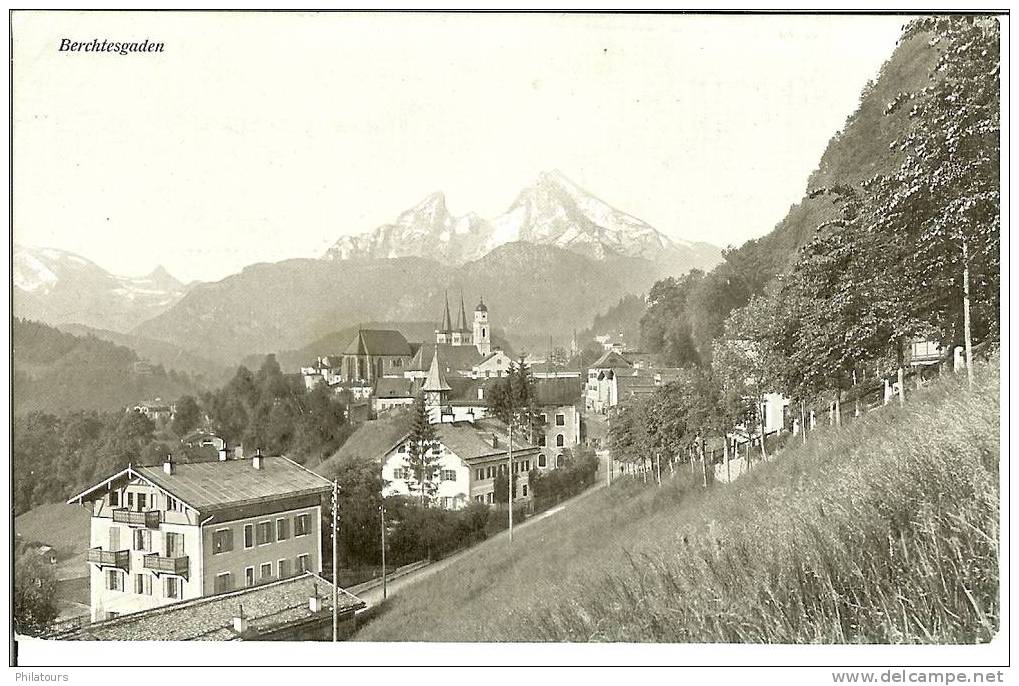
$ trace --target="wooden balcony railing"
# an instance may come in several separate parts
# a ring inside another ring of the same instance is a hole
[[[189,573],[189,557],[185,555],[170,557],[161,556],[157,553],[147,554],[143,557],[143,568],[161,574],[171,574],[187,578]]]
[[[161,517],[159,510],[143,511],[132,511],[125,508],[122,508],[113,510],[113,522],[155,529],[159,527]]]
[[[126,571],[129,567],[130,554],[129,550],[121,550],[113,551],[105,550],[100,547],[92,548],[87,551],[87,562],[96,564],[102,567],[114,567],[122,569]]]

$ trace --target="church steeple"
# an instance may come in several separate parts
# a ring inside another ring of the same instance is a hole
[[[436,343],[441,344],[448,344],[451,342],[452,328],[448,299],[448,292],[446,292],[445,299],[444,314],[441,326],[436,332]]]

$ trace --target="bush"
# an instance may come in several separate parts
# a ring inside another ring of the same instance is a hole
[[[598,469],[598,459],[593,450],[582,448],[567,451],[564,465],[544,473],[535,468],[529,472],[529,482],[534,501],[534,511],[541,511],[584,490],[593,483]]]

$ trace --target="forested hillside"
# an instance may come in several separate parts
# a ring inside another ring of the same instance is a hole
[[[724,320],[733,309],[745,305],[752,296],[764,293],[778,276],[792,270],[801,249],[813,240],[818,228],[842,216],[840,197],[833,190],[847,188],[859,189],[875,175],[895,171],[905,155],[894,143],[904,137],[911,124],[908,107],[889,111],[889,106],[900,94],[916,92],[928,85],[941,48],[932,44],[930,30],[919,30],[905,35],[874,81],[862,92],[858,109],[848,118],[843,129],[832,137],[815,171],[810,176],[803,199],[792,206],[784,219],[768,234],[724,253],[725,262],[706,274],[697,271],[684,278],[661,282],[650,292],[650,310],[644,324],[644,348],[662,353],[669,363],[681,364],[694,360],[710,362],[712,342],[722,334]]]
[[[32,411],[106,410],[121,409],[132,404],[158,397],[169,401],[187,393],[196,393],[204,387],[204,379],[144,361],[131,349],[91,336],[77,336],[37,322],[14,318],[12,324],[12,345],[14,360],[14,408],[17,413]]]

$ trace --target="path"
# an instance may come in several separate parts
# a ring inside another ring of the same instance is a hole
[[[476,552],[480,547],[508,537],[508,530],[504,530],[480,543],[418,569],[388,582],[387,587],[388,598],[399,594],[401,590],[426,578]],[[594,484],[583,492],[546,511],[528,519],[514,526],[514,533],[531,526],[538,522],[560,513],[580,500],[589,496],[605,486],[605,471],[607,467],[608,450],[598,450],[597,454],[599,458],[599,467]],[[370,607],[382,601],[382,586],[378,585],[355,594]]]

